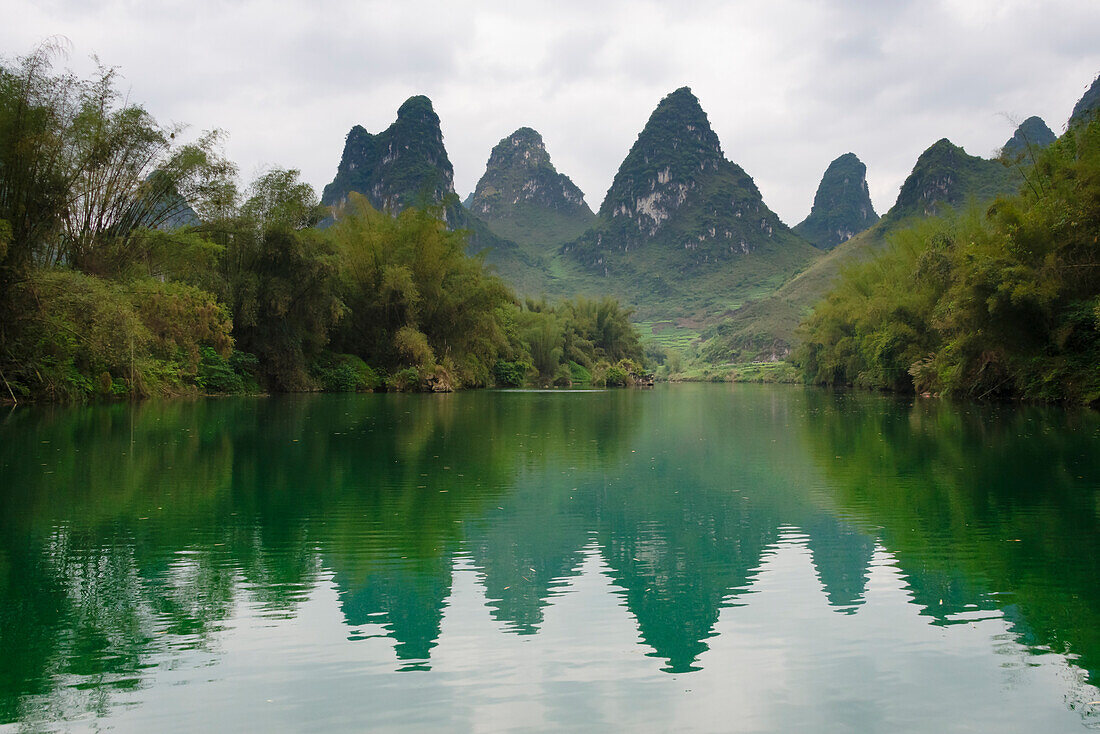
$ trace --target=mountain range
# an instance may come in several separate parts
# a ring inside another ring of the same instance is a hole
[[[356,125],[349,132],[335,178],[323,191],[322,203],[338,207],[352,190],[364,194],[374,207],[395,213],[409,205],[440,205],[447,225],[470,231],[470,253],[480,252],[522,296],[614,295],[645,317],[671,319],[719,313],[747,298],[771,291],[813,260],[818,250],[796,235],[768,208],[751,177],[736,164],[727,160],[700,104],[688,88],[680,88],[660,101],[622,165],[597,214],[593,214],[576,184],[554,167],[540,133],[525,126],[499,141],[473,194],[460,204],[454,194],[453,169],[446,151],[438,118],[427,97],[412,97],[399,108],[395,123],[375,135]]]
[[[749,173],[727,157],[697,97],[684,86],[660,100],[625,157],[595,214],[572,179],[556,169],[541,135],[529,126],[517,129],[493,147],[476,189],[460,204],[438,118],[428,97],[414,96],[399,107],[395,123],[375,135],[356,125],[350,129],[334,180],[323,190],[322,203],[338,207],[352,190],[362,193],[377,208],[395,213],[410,205],[438,205],[448,226],[469,231],[471,255],[479,253],[523,297],[615,296],[625,303],[659,343],[658,325],[680,345],[697,337],[705,358],[717,363],[784,357],[794,342],[795,327],[828,288],[844,264],[862,259],[883,247],[890,233],[913,219],[1017,190],[1022,179],[1019,165],[1029,153],[1056,139],[1040,117],[1027,118],[1003,147],[999,160],[973,156],[944,137],[919,155],[894,204],[880,220],[869,198],[866,166],[853,152],[840,155],[825,170],[809,215],[792,230],[767,205]],[[1100,77],[1074,107],[1070,127],[1100,109]]]

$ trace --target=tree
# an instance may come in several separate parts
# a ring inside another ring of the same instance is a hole
[[[508,347],[506,308],[510,308],[514,297],[501,280],[489,273],[480,259],[467,257],[465,232],[448,230],[437,207],[407,208],[395,217],[375,210],[364,197],[352,192],[344,206],[336,212],[336,222],[329,230],[341,264],[341,295],[350,312],[334,336],[334,348],[357,355],[368,362],[391,371],[412,365],[424,369],[441,367],[466,385],[485,385],[498,355]]]
[[[0,66],[0,217],[11,225],[13,244],[0,260],[0,284],[13,281],[33,263],[41,265],[64,264],[92,274],[118,276],[136,264],[156,270],[161,259],[172,255],[163,238],[148,237],[147,231],[198,221],[192,208],[218,192],[235,173],[235,167],[216,152],[220,134],[211,131],[185,146],[178,143],[183,126],[162,126],[140,106],[124,103],[116,87],[116,70],[100,66],[94,78],[83,80],[68,72],[52,74],[52,60],[63,51],[60,44],[46,44],[11,67]]]
[[[345,308],[336,291],[337,260],[329,238],[315,226],[326,213],[310,186],[298,181],[299,171],[274,169],[259,176],[251,186],[237,216],[210,225],[226,242],[222,265],[224,297],[231,309],[238,348],[258,356],[263,379],[270,388],[280,390],[302,390],[313,385],[306,371],[310,361],[327,345],[329,329],[341,318]]]

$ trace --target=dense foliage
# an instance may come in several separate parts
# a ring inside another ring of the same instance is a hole
[[[596,385],[627,385],[643,375],[641,365],[645,360],[638,333],[630,322],[631,312],[620,307],[617,301],[607,297],[597,300],[579,298],[553,306],[543,302],[528,301],[517,319],[518,333],[522,350],[529,356],[531,369],[540,384],[568,385],[574,382],[590,382]]]
[[[448,390],[463,387],[545,381],[567,384],[602,365],[643,358],[637,334],[616,302],[578,302],[531,311],[478,258],[467,255],[468,230],[455,231],[444,207],[406,208],[396,216],[376,210],[363,196],[350,192],[335,210],[322,205],[294,170],[271,169],[240,191],[234,166],[217,153],[218,133],[206,133],[183,145],[182,127],[166,128],[116,92],[114,70],[102,69],[91,81],[52,71],[55,48],[46,47],[12,64],[0,63],[0,382],[5,398],[79,399],[91,396],[135,396],[209,392],[403,389]]]
[[[466,236],[445,228],[437,209],[405,209],[395,218],[374,209],[365,198],[352,192],[347,205],[338,212],[335,225],[327,231],[341,261],[340,293],[348,312],[335,333],[333,343],[338,350],[359,355],[369,363],[389,371],[408,365],[435,372],[439,366],[463,385],[484,385],[490,382],[490,370],[498,355],[508,349],[507,329],[511,319],[513,297],[501,280],[487,274],[481,262],[465,255]]]
[[[846,273],[805,325],[805,341],[798,358],[808,379],[823,384],[850,383],[862,386],[981,398],[999,396],[1100,403],[1100,215],[1100,121],[1072,127],[1060,140],[1038,154],[1019,196],[998,198],[986,211],[973,210],[931,219],[899,233],[892,247],[879,257]]]

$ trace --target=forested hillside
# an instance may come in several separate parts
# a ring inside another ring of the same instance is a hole
[[[1015,193],[1023,180],[1018,166],[1010,167],[1007,160],[993,160],[972,156],[946,139],[941,139],[924,151],[918,158],[890,210],[874,225],[840,244],[766,297],[746,304],[730,313],[708,332],[702,350],[705,359],[718,363],[784,359],[798,342],[798,325],[830,289],[843,269],[857,264],[885,248],[896,232],[923,218],[961,206],[987,203],[999,194]]]
[[[1023,170],[1024,183],[1018,196],[1000,196],[989,206],[974,206],[937,217],[898,232],[891,247],[869,262],[845,273],[806,323],[804,344],[796,357],[809,381],[825,384],[847,383],[868,387],[976,398],[1009,397],[1094,404],[1100,402],[1100,223],[1100,121],[1095,118],[1076,120],[1058,141],[1037,153],[1034,165]]]
[[[401,389],[443,390],[492,384],[569,383],[575,379],[623,384],[640,372],[641,348],[627,313],[612,300],[526,305],[478,258],[467,255],[467,231],[448,229],[441,206],[402,206],[398,216],[377,211],[362,195],[346,192],[334,208],[325,207],[294,170],[271,169],[242,187],[235,166],[221,154],[217,132],[194,136],[185,144],[184,128],[164,125],[119,93],[115,71],[105,68],[89,80],[53,70],[54,50],[46,48],[0,67],[0,380],[6,399],[81,399],[93,396],[140,396],[211,392]],[[390,207],[394,197],[380,194],[379,205]]]

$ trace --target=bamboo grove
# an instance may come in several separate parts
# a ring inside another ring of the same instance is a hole
[[[836,287],[803,324],[803,345],[796,358],[808,381],[977,399],[1008,398],[1100,404],[1100,119],[1075,121],[1049,148],[1029,151],[1022,161],[1005,161],[1021,167],[1025,183],[1017,196],[999,198],[986,208],[971,207],[918,223],[896,233],[891,246],[878,257],[843,274]]]

